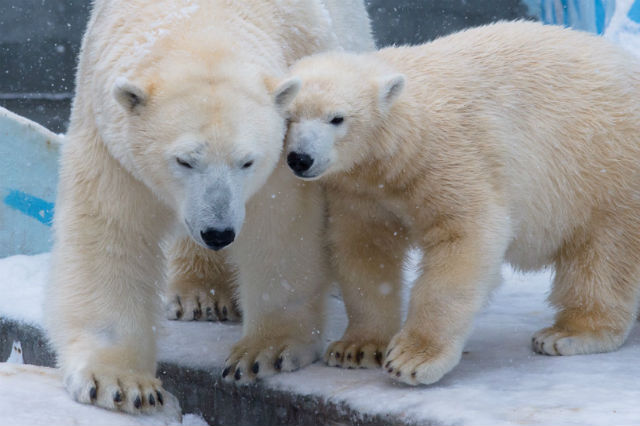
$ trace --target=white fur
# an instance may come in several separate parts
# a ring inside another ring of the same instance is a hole
[[[276,360],[283,371],[299,367],[315,359],[320,348],[321,313],[327,284],[322,232],[324,220],[321,194],[317,186],[296,181],[280,162],[285,125],[271,82],[280,79],[291,62],[307,54],[330,48],[372,46],[363,4],[357,0],[335,3],[329,11],[320,0],[252,0],[243,2],[180,0],[99,0],[95,2],[79,61],[77,88],[67,140],[63,148],[55,223],[56,238],[46,307],[47,328],[69,393],[79,401],[135,413],[159,408],[161,384],[156,377],[155,333],[160,308],[163,256],[160,243],[176,226],[202,244],[201,233],[209,227],[235,228],[237,239],[226,251],[230,261],[238,267],[240,304],[244,313],[244,337],[232,351],[228,367],[250,366],[258,358],[263,364],[258,376],[245,369],[242,381],[273,374]],[[350,32],[353,28],[336,28],[334,23],[357,21],[362,31],[340,44],[338,35]]]
[[[326,357],[328,364],[350,367],[361,365],[353,356],[361,351],[367,366],[376,366],[371,357],[387,346],[384,367],[393,378],[412,384],[436,382],[458,363],[475,314],[498,283],[503,260],[522,270],[556,267],[551,302],[559,310],[554,325],[533,335],[533,349],[547,355],[567,355],[614,351],[624,342],[636,318],[640,291],[640,62],[598,36],[532,22],[500,23],[457,33],[421,46],[389,48],[370,54],[327,53],[300,60],[291,71],[304,82],[290,109],[288,150],[318,157],[322,169],[310,169],[305,178],[325,177],[330,213],[329,232],[350,323],[342,339],[330,345]],[[412,289],[407,322],[400,328],[399,284],[403,255],[411,243],[425,251],[421,275]],[[337,110],[345,116],[337,128],[328,119]],[[392,291],[382,296],[377,288],[388,283]]]

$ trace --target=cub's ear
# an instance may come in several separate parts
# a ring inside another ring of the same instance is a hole
[[[379,104],[382,110],[387,111],[397,99],[404,89],[406,80],[405,76],[401,74],[390,74],[378,80],[378,98]]]
[[[148,99],[148,95],[145,90],[123,77],[119,77],[114,84],[113,93],[116,100],[128,111],[133,111],[139,107],[146,105]]]
[[[274,102],[279,111],[284,112],[294,99],[298,93],[301,87],[301,81],[298,77],[293,77],[283,81],[273,90],[272,94]]]

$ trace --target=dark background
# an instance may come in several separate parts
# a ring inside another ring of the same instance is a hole
[[[81,37],[88,18],[90,1],[86,0],[0,0],[0,105],[17,113],[37,121],[56,132],[62,132],[66,130],[73,88],[75,64]],[[460,29],[504,19],[528,18],[528,9],[523,0],[365,0],[373,23],[374,34],[379,46],[424,42]]]

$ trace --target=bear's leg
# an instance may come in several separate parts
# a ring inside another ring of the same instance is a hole
[[[238,266],[239,299],[243,315],[243,337],[233,347],[223,369],[223,377],[228,381],[242,383],[269,376],[281,371],[290,371],[306,366],[319,358],[322,347],[323,316],[330,281],[328,252],[324,238],[325,207],[321,201],[320,193],[308,194],[318,188],[316,184],[298,184],[295,177],[284,167],[279,167],[263,190],[255,196],[249,204],[243,229],[235,242],[229,248],[229,255]],[[282,188],[291,192],[285,194]],[[275,199],[270,194],[278,194]]]
[[[490,292],[500,281],[501,267],[508,240],[508,228],[503,220],[494,222],[494,216],[485,216],[470,223],[444,223],[425,232],[422,246],[424,251],[423,272],[412,289],[407,320],[399,333],[395,335],[388,346],[383,367],[391,377],[412,385],[434,383],[458,364],[475,315],[485,302]]]
[[[332,258],[338,277],[349,320],[347,329],[341,339],[330,344],[325,353],[324,360],[328,365],[349,368],[376,368],[382,366],[382,357],[391,338],[401,327],[401,304],[402,266],[409,244],[407,231],[396,217],[378,208],[372,203],[355,203],[353,199],[331,197],[329,204],[330,219],[329,230],[331,245],[333,250]]]
[[[321,266],[328,256],[314,250],[305,250],[303,244],[296,246],[292,240],[272,252],[279,257],[267,255],[259,249],[254,250],[250,263],[241,262],[239,270],[239,283],[240,299],[243,312],[243,338],[234,345],[226,361],[222,376],[228,381],[243,383],[270,376],[281,371],[293,371],[314,362],[319,357],[322,346],[323,314],[326,302],[328,285],[326,267]],[[309,241],[314,237],[308,234]]]
[[[535,351],[546,355],[569,355],[595,353],[612,351],[620,347],[626,339],[637,314],[640,280],[640,239],[638,235],[638,223],[631,226],[618,223],[619,226],[601,227],[591,234],[569,242],[560,250],[556,264],[556,274],[550,300],[559,310],[553,326],[539,331],[533,336],[532,343]],[[611,222],[623,219],[621,211],[620,216]]]
[[[161,312],[160,297],[163,255],[159,243],[171,226],[173,215],[143,184],[133,178],[104,150],[78,155],[77,150],[89,145],[84,139],[78,142],[70,135],[62,160],[61,182],[55,216],[56,241],[52,254],[51,274],[46,296],[45,319],[50,340],[56,351],[65,386],[72,397],[80,402],[132,413],[152,411],[160,408],[164,401],[161,383],[156,377],[156,324]]]
[[[232,265],[227,263],[225,253],[221,251],[217,252],[202,247],[186,236],[174,240],[167,252],[168,263],[167,318],[174,320],[183,320],[236,321],[240,320],[240,314],[234,299],[235,275]]]
[[[322,257],[304,259],[297,257],[290,250],[279,248],[282,256],[290,255],[295,267],[272,257],[268,258],[257,253],[250,264],[241,266],[239,270],[240,289],[240,298],[243,310],[243,338],[234,345],[226,361],[222,376],[228,381],[243,383],[270,376],[281,371],[292,371],[305,366],[319,358],[322,347],[323,313],[326,302],[328,284],[324,275],[319,273],[318,263],[323,261]],[[298,246],[297,251],[306,252]]]

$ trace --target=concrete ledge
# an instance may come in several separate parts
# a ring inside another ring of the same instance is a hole
[[[13,341],[20,341],[22,347],[24,363],[29,364],[48,367],[55,367],[55,355],[48,345],[46,339],[42,330],[36,327],[10,319],[0,318],[0,360],[4,361],[10,356]]]
[[[212,425],[292,425],[325,424],[383,425],[548,424],[602,424],[637,425],[640,415],[638,378],[640,374],[640,328],[635,327],[624,345],[616,352],[582,356],[560,357],[541,356],[531,351],[531,337],[535,331],[553,323],[554,312],[545,301],[552,277],[551,271],[523,275],[505,266],[503,273],[506,282],[493,296],[493,301],[476,317],[475,328],[466,345],[459,365],[438,382],[429,386],[409,387],[391,380],[382,370],[348,370],[328,367],[319,362],[292,373],[281,373],[251,386],[237,386],[220,382],[222,366],[233,345],[242,337],[241,325],[227,323],[162,321],[157,328],[159,375],[168,391],[177,397],[184,413],[200,414]],[[44,365],[53,365],[53,355],[47,346],[42,332],[44,292],[50,256],[16,256],[0,260],[0,319],[0,355],[0,359],[6,359],[14,339],[22,342],[24,361]],[[329,304],[325,343],[340,337],[346,325],[344,307],[338,298],[332,297]],[[72,403],[59,385],[59,396],[66,402]],[[415,276],[414,270],[406,275],[409,284]],[[154,419],[132,419],[153,424]],[[21,395],[30,395],[20,388]],[[14,378],[17,387],[21,381]]]
[[[221,368],[202,369],[185,367],[172,362],[161,362],[158,368],[159,376],[167,390],[177,397],[183,412],[200,414],[210,425],[258,426],[263,425],[316,425],[343,424],[369,426],[410,425],[390,416],[375,416],[359,413],[351,409],[345,404],[335,404],[324,401],[320,398],[271,389],[260,384],[240,387],[225,383],[220,378]],[[13,341],[21,341],[24,363],[49,367],[55,366],[55,355],[48,345],[43,331],[39,328],[14,320],[0,318],[0,360],[6,359],[10,354]]]

